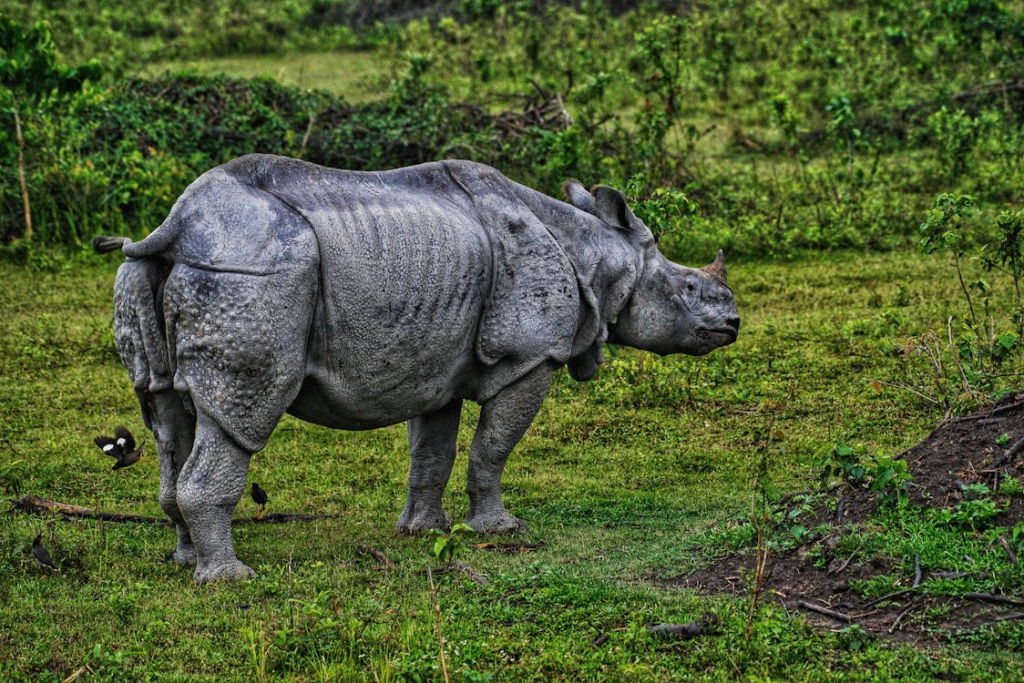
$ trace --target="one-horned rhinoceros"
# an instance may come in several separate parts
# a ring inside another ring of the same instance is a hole
[[[660,353],[704,354],[736,340],[740,322],[721,253],[709,267],[695,270],[668,262],[620,192],[600,185],[589,192],[573,180],[564,185],[567,204],[513,182],[490,167],[463,161],[444,161],[384,172],[343,172],[273,155],[248,155],[205,173],[183,193],[162,225],[141,242],[105,236],[94,241],[99,252],[121,248],[125,257],[115,284],[116,346],[133,382],[146,424],[155,434],[161,469],[160,505],[177,525],[176,563],[196,563],[195,581],[247,578],[254,572],[235,557],[229,519],[244,489],[251,454],[262,449],[284,412],[332,428],[366,430],[407,421],[411,455],[408,500],[397,524],[407,534],[449,525],[440,502],[454,463],[461,403],[468,398],[482,405],[468,464],[469,524],[479,532],[513,532],[524,527],[500,502],[500,481],[506,460],[541,406],[554,370],[566,364],[575,380],[592,379],[603,359],[602,344],[612,342]]]

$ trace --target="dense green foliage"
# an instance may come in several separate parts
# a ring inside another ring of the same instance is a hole
[[[31,194],[48,198],[40,210],[40,236],[48,243],[76,243],[102,231],[141,234],[156,226],[187,182],[210,167],[249,150],[289,154],[335,166],[371,170],[442,157],[463,157],[490,163],[520,181],[553,194],[567,177],[634,188],[637,200],[667,200],[660,188],[684,192],[692,210],[658,228],[676,257],[705,256],[721,245],[734,254],[787,255],[804,248],[889,247],[912,242],[920,217],[943,190],[975,196],[979,225],[990,225],[997,212],[1021,205],[1024,89],[1020,81],[1024,23],[1019,3],[949,0],[897,3],[863,0],[836,8],[823,0],[757,1],[720,0],[675,16],[652,6],[614,16],[604,5],[461,3],[450,17],[381,29],[373,44],[394,75],[379,101],[349,106],[341,95],[301,91],[272,83],[180,74],[142,83],[112,61],[112,78],[75,101],[40,112],[33,124]],[[144,17],[169,28],[182,54],[220,54],[203,35],[229,36],[225,51],[314,47],[338,26],[304,19],[330,7],[300,2],[247,6],[245,23],[230,19],[242,6],[204,4],[194,14],[155,1],[142,10],[104,10],[74,30],[54,31],[61,46],[77,58],[111,56],[97,26],[124,40],[134,69],[157,54],[137,45]],[[18,237],[15,185],[4,162],[0,196],[0,227],[7,240]],[[81,7],[54,13],[50,20],[72,22],[89,14]],[[42,15],[38,5],[14,4],[15,17],[29,19]],[[236,38],[227,25],[255,36]],[[281,33],[272,41],[260,31]]]

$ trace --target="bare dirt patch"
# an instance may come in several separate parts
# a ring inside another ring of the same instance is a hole
[[[957,578],[939,569],[905,571],[911,560],[837,550],[839,538],[870,526],[879,506],[876,492],[844,488],[835,507],[817,510],[817,529],[825,525],[829,532],[798,548],[770,556],[760,600],[777,602],[792,612],[804,614],[811,623],[822,628],[840,629],[855,623],[871,634],[915,643],[948,642],[951,636],[987,625],[1024,619],[1024,595],[1000,595],[997,586],[985,592],[954,597],[930,595],[921,587],[930,580]],[[1024,394],[1016,394],[977,414],[942,423],[925,439],[902,454],[914,478],[909,493],[910,504],[933,508],[952,509],[969,494],[964,487],[980,482],[996,491],[1007,475],[1024,482]],[[665,587],[695,589],[704,594],[749,596],[755,561],[753,548],[730,554],[694,573],[660,580]],[[885,599],[870,600],[851,590],[851,583],[889,576],[893,578],[891,595]],[[1024,518],[1024,495],[1011,496],[1008,506],[993,522],[1000,527],[1013,527]],[[991,552],[1013,553],[994,542]],[[996,440],[1005,433],[1010,440],[1000,447]]]

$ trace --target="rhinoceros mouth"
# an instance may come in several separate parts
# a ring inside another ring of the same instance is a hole
[[[702,328],[697,331],[697,336],[703,339],[716,338],[723,338],[727,340],[721,345],[726,345],[734,343],[738,337],[738,331],[737,327],[727,326],[712,328]]]

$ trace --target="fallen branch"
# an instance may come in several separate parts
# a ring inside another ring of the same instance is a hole
[[[466,563],[459,561],[453,561],[438,567],[428,568],[420,573],[440,576],[454,572],[463,573],[480,585],[485,587],[490,585],[487,578],[474,570]]]
[[[1024,438],[1022,438],[1017,441],[989,466],[992,469],[996,469],[1008,462],[1014,457],[1019,454],[1024,450]]]
[[[1007,539],[1005,535],[999,535],[998,541],[1006,553],[1011,564],[1016,564],[1017,560],[1017,556],[1010,543]]]
[[[1024,401],[1019,401],[984,412],[968,416],[957,418],[951,422],[957,423],[988,419],[998,414],[1015,410],[1024,406]]]
[[[87,671],[91,674],[95,672],[87,665],[84,665],[74,672],[62,681],[62,683],[72,683],[80,677]]]
[[[846,568],[857,554],[859,553],[865,544],[866,540],[862,541],[849,557],[838,567],[834,570],[827,571],[827,574],[838,574],[846,569]]]
[[[295,521],[311,521],[327,519],[334,519],[342,516],[338,514],[312,514],[290,513],[272,513],[263,515],[263,517],[245,517],[232,519],[232,525],[239,525],[261,523],[271,524]]]
[[[12,509],[31,513],[54,512],[65,518],[95,519],[103,521],[121,522],[148,523],[171,527],[175,525],[169,518],[98,511],[90,508],[63,503],[32,495],[28,495],[11,501]],[[258,523],[272,524],[293,521],[307,521],[337,518],[341,515],[315,514],[271,513],[260,517],[237,518],[232,520],[232,525],[240,525]]]
[[[904,589],[880,597],[867,603],[861,607],[865,609],[885,601],[894,599],[913,592],[913,589]]]
[[[488,579],[483,575],[473,569],[467,564],[461,561],[454,561],[453,564],[454,568],[460,572],[466,575],[479,585],[485,587],[490,586]]]
[[[358,547],[359,552],[363,554],[368,554],[384,564],[386,569],[391,570],[395,569],[396,566],[392,560],[383,552],[373,547],[363,544],[359,544]]]
[[[471,545],[472,548],[482,550],[490,550],[508,554],[523,554],[536,551],[538,549],[547,545],[546,542],[532,543],[500,542],[482,542]]]
[[[801,600],[797,600],[797,606],[803,609],[811,611],[845,623],[850,623],[854,620],[850,615],[842,613]]]
[[[963,599],[990,603],[995,604],[1004,604],[1018,606],[1024,606],[1024,600],[1007,596],[991,594],[992,593],[967,593],[963,595]]]
[[[891,634],[894,633],[896,629],[904,617],[917,605],[917,601],[914,600],[903,610],[899,613],[889,628],[887,633]]]
[[[121,522],[153,523],[165,526],[173,526],[173,522],[167,518],[96,511],[89,508],[58,502],[31,495],[27,495],[17,499],[9,501],[13,504],[12,510],[18,510],[31,513],[52,512],[59,514],[67,518],[77,518],[96,519],[104,521]]]
[[[711,614],[705,614],[703,618],[684,624],[660,624],[647,627],[648,632],[653,636],[661,638],[690,639],[702,635],[710,634],[720,623],[718,616]]]

